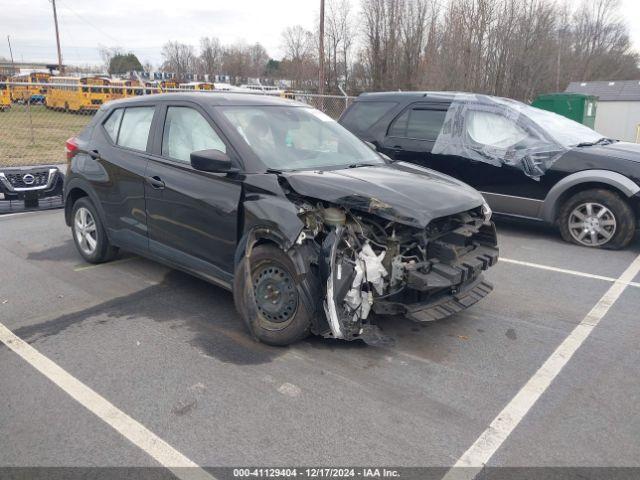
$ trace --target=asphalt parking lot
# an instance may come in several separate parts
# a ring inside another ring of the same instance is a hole
[[[383,348],[314,338],[284,349],[255,343],[245,331],[234,310],[231,294],[190,276],[126,253],[110,264],[95,266],[83,263],[74,246],[60,210],[0,216],[0,327],[6,327],[0,354],[0,466],[26,467],[161,466],[163,457],[206,467],[269,466],[450,466],[464,459],[500,466],[640,467],[640,386],[638,382],[640,281],[637,269],[640,241],[624,252],[591,250],[563,243],[553,229],[499,222],[501,262],[487,274],[496,287],[491,295],[467,311],[443,321],[420,325],[401,318],[384,319],[382,329],[396,339],[395,346]],[[119,429],[118,416],[102,409],[99,399],[76,392],[87,387],[133,422]],[[168,453],[182,456],[158,457],[158,441]],[[23,348],[9,337],[7,330],[29,345]],[[62,388],[51,379],[69,375]]]

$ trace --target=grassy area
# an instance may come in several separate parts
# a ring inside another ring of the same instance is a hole
[[[65,162],[64,151],[64,143],[70,137],[80,132],[93,116],[87,115],[59,112],[48,110],[43,106],[30,106],[30,116],[26,105],[13,104],[9,111],[0,112],[0,166],[13,166],[47,164],[57,164]]]

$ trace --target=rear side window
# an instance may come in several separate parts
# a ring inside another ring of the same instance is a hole
[[[436,140],[440,132],[446,116],[446,110],[437,110],[422,108],[413,108],[406,111],[398,117],[389,130],[389,135],[398,137],[411,138],[434,141]]]
[[[116,143],[119,129],[122,117],[123,109],[115,109],[111,114],[103,125],[106,132],[113,142]]]
[[[186,163],[190,163],[190,156],[192,152],[203,150],[216,149],[226,153],[226,146],[205,118],[195,109],[188,107],[168,107],[163,133],[162,148],[162,154],[172,159]]]
[[[136,107],[126,108],[122,117],[121,124],[117,140],[118,145],[129,148],[142,151],[146,150],[149,134],[155,108],[156,107],[151,106],[147,107]]]
[[[394,102],[375,102],[368,101],[364,102],[355,102],[345,115],[341,122],[346,127],[351,130],[362,132],[366,131],[378,121],[382,116],[393,108],[397,104]]]

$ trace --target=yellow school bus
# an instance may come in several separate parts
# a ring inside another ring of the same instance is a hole
[[[160,81],[158,84],[161,93],[164,92],[179,88],[179,83],[171,80],[172,81]]]
[[[110,89],[112,99],[116,99],[125,98],[127,95],[126,87],[130,85],[130,81],[128,81],[117,79],[111,79],[110,84],[111,88]]]
[[[145,87],[144,93],[145,95],[161,93],[160,92],[159,82],[155,81],[147,81],[143,83]]]
[[[142,87],[147,87],[147,83],[139,80],[132,80],[129,88],[127,88],[127,96],[139,96],[147,94],[147,89]]]
[[[188,83],[183,83],[179,85],[179,89],[194,91],[211,91],[215,89],[214,84],[209,82],[190,82]]]
[[[29,74],[19,75],[10,78],[9,81],[13,83],[10,87],[10,94],[13,102],[24,102],[31,101],[33,96],[38,98],[36,100],[43,101],[47,93],[47,89],[46,85],[32,85],[38,83],[47,84],[51,76],[49,73],[39,72],[34,72]]]
[[[51,85],[48,92],[46,100],[46,106],[51,109],[75,112],[83,112],[94,111],[100,108],[102,104],[112,99],[112,94],[110,90],[110,80],[102,77],[53,77],[49,80]]]
[[[11,107],[11,96],[9,87],[6,82],[6,77],[0,76],[0,112],[7,110]]]
[[[112,99],[124,98],[129,97],[141,95],[145,92],[142,88],[133,88],[143,86],[136,80],[126,80],[116,79],[110,81],[111,89],[111,95]]]

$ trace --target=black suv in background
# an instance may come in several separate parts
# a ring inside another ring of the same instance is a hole
[[[589,247],[622,248],[632,242],[640,214],[640,146],[605,138],[587,127],[559,115],[532,107],[516,101],[483,95],[448,92],[390,92],[361,94],[338,120],[345,127],[393,159],[406,161],[434,169],[458,179],[479,189],[495,213],[547,222],[558,226],[565,240]]]
[[[259,95],[179,93],[118,100],[101,107],[87,129],[66,143],[70,164],[65,185],[65,215],[79,253],[89,262],[108,261],[120,247],[165,263],[232,290],[237,309],[254,336],[267,344],[289,344],[311,333],[349,340],[360,339],[375,343],[381,339],[370,314],[403,314],[417,322],[437,320],[473,305],[493,290],[482,274],[498,260],[497,241],[490,211],[479,192],[445,175],[403,162],[389,162],[325,114],[296,102]]]

